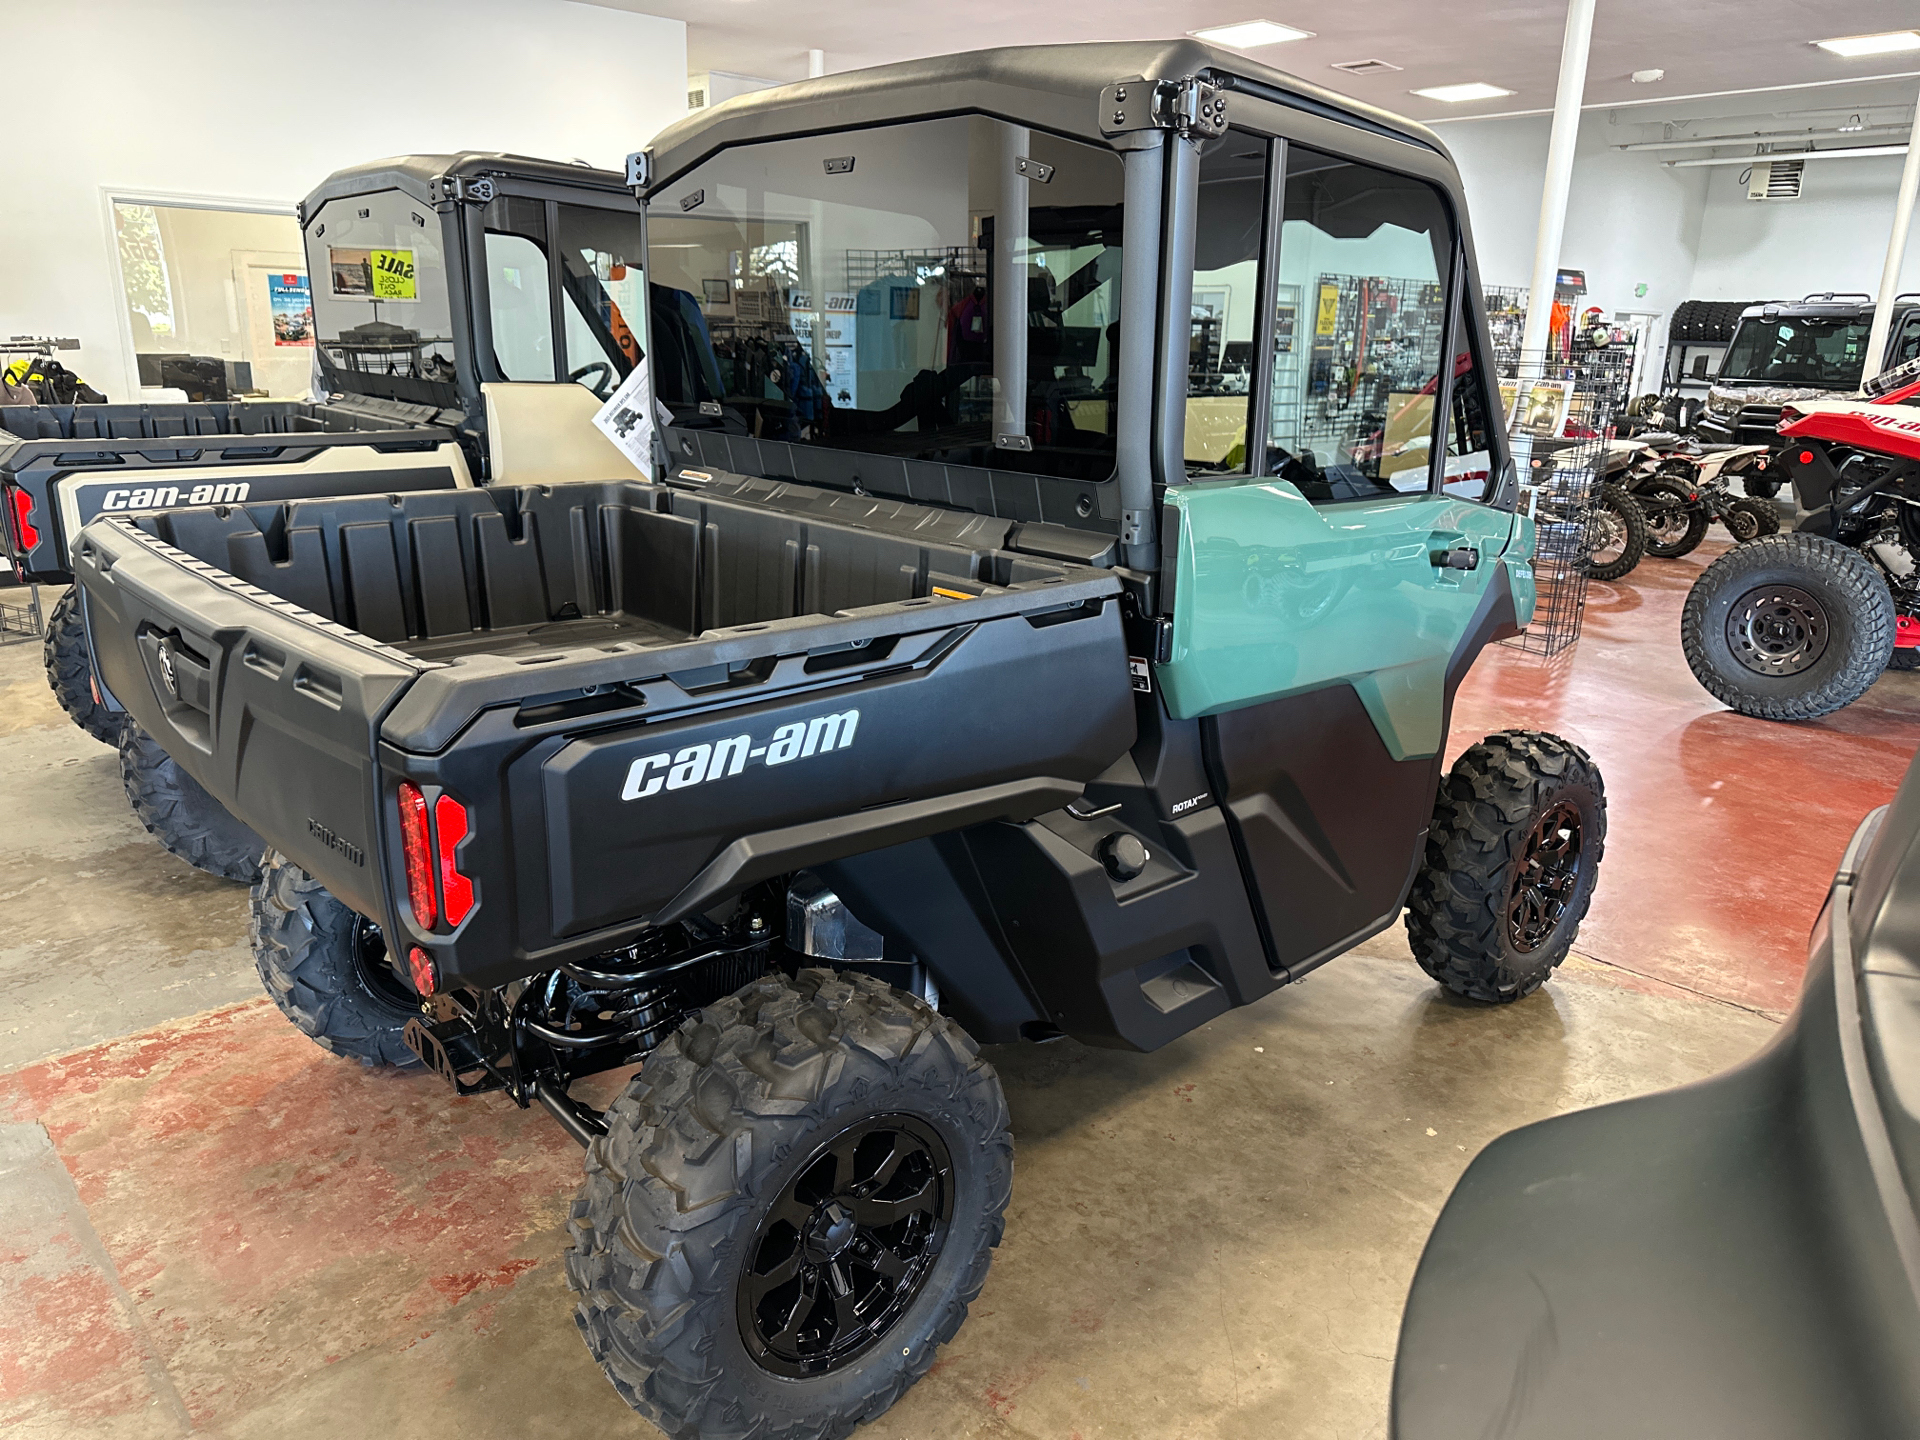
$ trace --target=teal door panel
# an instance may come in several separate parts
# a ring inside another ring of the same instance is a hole
[[[1197,718],[1346,681],[1352,685],[1394,759],[1430,756],[1442,748],[1445,668],[1465,633],[1516,527],[1513,514],[1447,495],[1424,493],[1315,506],[1288,482],[1193,484],[1168,492],[1167,501],[1182,511],[1176,565],[1172,657],[1156,670],[1175,718]],[[1434,564],[1434,557],[1462,547],[1479,551],[1479,564],[1471,570]]]

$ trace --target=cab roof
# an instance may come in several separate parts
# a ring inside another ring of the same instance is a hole
[[[1189,39],[1165,41],[1107,42],[988,49],[856,70],[742,95],[668,126],[652,142],[651,194],[724,147],[760,140],[965,112],[1000,114],[1095,143],[1112,144],[1101,132],[1098,105],[1101,90],[1119,81],[1159,82],[1204,76],[1213,83],[1396,139],[1452,159],[1440,139],[1424,126],[1248,60],[1244,55]]]
[[[338,170],[321,182],[302,202],[300,214],[308,218],[324,203],[339,198],[397,189],[430,206],[447,197],[441,182],[451,177],[508,176],[591,189],[626,193],[627,187],[624,174],[585,165],[500,152],[460,152],[452,154],[404,155],[375,160]]]

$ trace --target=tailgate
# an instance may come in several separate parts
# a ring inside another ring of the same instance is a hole
[[[97,674],[114,699],[222,804],[315,876],[342,901],[364,914],[382,916],[374,748],[379,719],[423,667],[422,663],[213,568],[118,519],[104,517],[87,527],[73,553],[76,583],[81,586]]]

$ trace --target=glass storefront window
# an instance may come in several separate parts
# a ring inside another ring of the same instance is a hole
[[[305,398],[311,386],[314,327],[310,282],[298,224],[291,215],[115,200],[113,213],[126,317],[143,391],[174,390],[195,401],[243,397]]]

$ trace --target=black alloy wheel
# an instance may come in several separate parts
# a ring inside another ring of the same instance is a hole
[[[1531,829],[1523,845],[1506,906],[1509,942],[1516,953],[1529,954],[1543,946],[1559,925],[1579,887],[1583,846],[1583,825],[1578,807],[1564,800],[1544,812]]]
[[[1794,586],[1770,585],[1753,589],[1732,603],[1725,623],[1726,641],[1734,657],[1751,673],[1773,677],[1796,675],[1814,666],[1825,652],[1832,629],[1824,607],[1814,596]]]
[[[946,1146],[931,1126],[910,1115],[870,1116],[822,1145],[770,1207],[750,1245],[738,1288],[739,1324],[749,1354],[766,1370],[795,1377],[827,1374],[848,1364],[882,1341],[922,1290],[951,1224],[954,1198],[953,1167]]]

